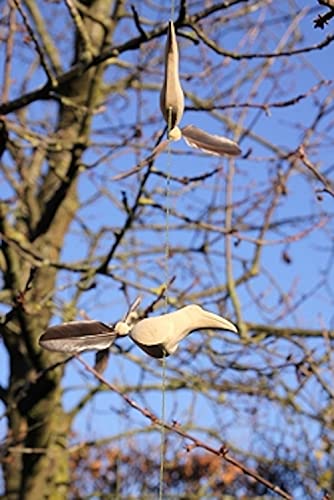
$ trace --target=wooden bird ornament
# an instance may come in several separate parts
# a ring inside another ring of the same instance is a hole
[[[173,21],[169,21],[167,38],[165,50],[164,80],[160,95],[160,106],[162,114],[168,126],[168,140],[179,140],[183,137],[185,141],[189,146],[197,148],[207,153],[220,156],[223,155],[237,156],[241,154],[239,146],[233,141],[222,136],[212,135],[193,125],[189,125],[181,129],[177,126],[182,119],[184,108],[184,96],[180,81],[179,72],[179,54],[174,25]]]
[[[52,351],[68,353],[76,353],[87,350],[101,350],[109,348],[117,338],[128,335],[144,352],[155,358],[160,358],[171,355],[176,351],[181,340],[194,331],[205,329],[220,329],[234,332],[238,331],[234,324],[222,317],[206,310],[196,304],[192,304],[173,312],[154,317],[142,319],[133,326],[121,320],[113,327],[98,321],[75,321],[49,327],[40,338],[39,342],[42,347]]]
[[[151,163],[168,147],[169,141],[179,141],[182,137],[190,147],[196,148],[208,154],[219,156],[237,156],[241,154],[241,150],[236,142],[223,136],[211,134],[194,125],[188,125],[182,128],[178,126],[182,118],[184,110],[184,95],[180,81],[179,72],[179,55],[174,24],[171,20],[168,25],[168,30],[165,51],[164,76],[163,84],[160,94],[160,108],[168,128],[168,140],[163,141],[155,147],[150,155],[136,166],[125,172],[116,175],[111,179],[116,181],[126,178],[140,171],[142,168]]]

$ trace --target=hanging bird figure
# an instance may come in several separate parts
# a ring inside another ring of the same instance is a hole
[[[162,114],[167,124],[168,130],[168,140],[163,141],[154,148],[151,154],[137,165],[129,170],[116,175],[111,179],[115,181],[126,178],[138,172],[144,167],[152,162],[168,147],[169,141],[177,141],[183,138],[188,145],[209,154],[220,156],[226,155],[233,156],[237,156],[241,154],[241,150],[236,142],[225,137],[209,133],[193,125],[188,125],[180,129],[178,125],[182,118],[184,110],[184,95],[180,81],[179,72],[179,54],[174,25],[171,20],[168,25],[168,29],[167,40],[165,50],[165,59],[164,78],[162,88],[160,94],[160,106]]]
[[[167,40],[165,50],[165,61],[164,80],[160,95],[160,106],[162,114],[168,126],[168,139],[173,140],[178,140],[182,137],[189,146],[197,148],[207,153],[220,156],[225,155],[236,156],[242,154],[239,146],[233,141],[222,136],[212,135],[193,125],[189,125],[181,129],[177,126],[182,119],[184,108],[184,96],[180,81],[179,72],[179,54],[174,25],[173,21],[169,21]]]
[[[143,319],[136,324],[131,330],[129,335],[136,344],[149,355],[156,358],[160,358],[175,353],[181,340],[194,331],[206,329],[219,329],[232,331],[237,333],[238,331],[234,324],[222,317],[206,310],[196,304],[192,304],[184,307],[174,312],[165,314],[155,317]]]
[[[176,351],[181,340],[194,331],[206,329],[219,329],[232,331],[237,333],[238,331],[234,324],[222,317],[206,310],[195,304],[184,307],[174,312],[140,320],[133,326],[123,321],[119,321],[114,327],[98,321],[75,321],[49,327],[42,335],[39,340],[41,347],[53,351],[68,353],[76,353],[87,350],[102,350],[110,347],[117,338],[128,335],[140,348],[152,357],[159,358],[172,354]]]

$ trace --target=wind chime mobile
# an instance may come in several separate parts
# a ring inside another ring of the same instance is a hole
[[[195,304],[191,304],[173,312],[150,318],[138,319],[138,315],[135,311],[131,311],[124,320],[117,323],[113,326],[96,320],[75,321],[49,327],[40,337],[39,342],[42,347],[49,350],[66,353],[76,353],[88,350],[106,350],[118,339],[128,335],[144,352],[155,358],[162,358],[174,353],[183,339],[194,331],[206,329],[220,329],[234,332],[238,331],[234,324],[222,317],[206,310]],[[212,135],[193,125],[189,125],[180,130],[178,126],[182,118],[184,109],[184,97],[179,76],[179,57],[174,25],[170,20],[168,27],[168,33],[165,54],[165,72],[163,85],[160,96],[160,103],[162,114],[168,125],[168,140],[179,140],[182,136],[189,145],[215,155],[228,155],[235,156],[241,153],[239,146],[233,141],[222,136]]]

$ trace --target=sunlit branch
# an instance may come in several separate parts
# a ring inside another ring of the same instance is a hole
[[[230,456],[228,448],[223,444],[220,449],[214,448],[203,441],[182,430],[178,423],[169,424],[161,420],[149,410],[141,406],[126,394],[121,392],[116,385],[112,384],[108,381],[89,365],[84,359],[77,355],[77,360],[84,366],[86,370],[93,374],[98,380],[104,384],[111,390],[119,395],[127,404],[147,418],[155,425],[158,427],[163,427],[171,432],[175,433],[192,443],[188,449],[190,451],[195,448],[201,448],[215,455],[220,457],[225,461],[232,464],[239,469],[245,474],[251,477],[279,495],[287,500],[292,500],[293,497],[276,485],[267,480],[255,471],[249,468],[236,459]]]

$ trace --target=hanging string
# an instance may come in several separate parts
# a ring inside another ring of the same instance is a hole
[[[174,20],[175,8],[175,4],[174,0],[171,0],[171,20]]]
[[[165,293],[165,312],[168,313],[168,287],[170,271],[169,268],[170,246],[169,235],[169,227],[170,207],[169,203],[171,167],[172,156],[171,147],[171,142],[169,136],[172,129],[172,109],[171,106],[168,110],[168,128],[167,133],[168,139],[167,162],[166,187],[165,193],[166,207],[166,220],[165,243],[165,282],[166,286]],[[165,419],[166,402],[165,398],[166,390],[166,357],[164,353],[162,360],[162,390],[161,413],[161,422],[162,420],[161,433],[160,460],[159,496],[159,500],[163,500],[164,470],[166,439],[164,423]]]
[[[164,424],[165,418],[165,392],[166,370],[166,359],[165,354],[162,359],[162,389],[161,412],[161,419],[162,423],[161,428],[161,433],[160,456],[160,464],[159,487],[159,500],[163,500],[164,473],[165,449],[166,441],[165,443],[166,436]]]
[[[166,220],[165,243],[165,281],[166,285],[165,296],[165,304],[166,314],[168,311],[168,292],[169,274],[170,276],[169,267],[170,250],[169,231],[170,205],[169,206],[170,198],[170,192],[171,170],[172,154],[171,150],[171,146],[170,133],[172,129],[172,109],[173,108],[169,107],[168,112],[168,126],[167,135],[168,139],[167,160],[166,186],[165,192],[166,208],[165,212]]]
[[[172,129],[172,109],[171,106],[168,110],[168,140],[167,163],[166,190],[165,189],[166,211],[166,221],[165,244],[165,282],[166,286],[165,293],[165,312],[168,313],[168,296],[169,270],[170,244],[169,237],[169,226],[170,208],[169,201],[171,168],[172,156],[170,138],[170,133]],[[161,430],[160,465],[159,492],[159,500],[163,500],[164,472],[165,459],[166,439],[165,426],[164,428],[166,405],[166,357],[164,352],[162,360],[162,390],[161,413],[161,419],[162,423]],[[171,0],[171,20],[174,20],[175,6],[175,0]]]

